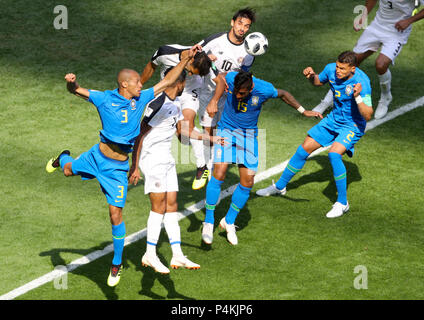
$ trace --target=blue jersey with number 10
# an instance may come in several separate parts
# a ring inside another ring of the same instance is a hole
[[[235,129],[257,129],[257,125],[259,116],[263,103],[272,98],[276,98],[278,95],[277,89],[270,83],[260,79],[253,77],[254,86],[252,91],[246,98],[239,102],[234,94],[233,96],[234,84],[234,79],[238,72],[229,72],[225,78],[229,88],[225,104],[220,121],[218,122],[218,126],[222,128]]]
[[[141,92],[140,96],[129,100],[120,95],[118,89],[103,91],[89,90],[89,97],[88,101],[94,104],[97,109],[102,122],[102,129],[100,132],[100,138],[103,143],[113,143],[118,145],[125,152],[131,152],[132,147],[136,138],[140,132],[141,120],[146,104],[154,98],[154,89],[150,88]]]

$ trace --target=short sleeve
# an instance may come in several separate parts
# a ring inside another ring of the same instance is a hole
[[[234,86],[234,80],[237,73],[235,72],[229,72],[225,77],[225,79],[229,87],[229,88],[233,88]]]
[[[145,105],[149,102],[154,99],[154,89],[152,86],[151,88],[144,90],[142,90],[140,95],[139,102],[140,103],[144,106]]]
[[[362,96],[363,101],[366,105],[371,107],[372,106],[371,87],[370,82],[368,79],[364,79],[364,81],[361,81],[362,89],[360,93],[361,98]]]
[[[329,78],[331,70],[331,64],[328,64],[324,69],[319,75],[319,79],[321,83],[327,83],[329,80]]]
[[[264,98],[267,100],[271,98],[277,98],[278,96],[278,91],[274,86],[272,83],[264,81],[263,84],[263,90]]]
[[[88,101],[95,105],[98,108],[103,104],[106,98],[106,96],[105,92],[94,90],[88,90],[89,92],[89,96]]]

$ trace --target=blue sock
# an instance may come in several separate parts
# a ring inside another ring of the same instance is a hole
[[[302,146],[299,146],[296,152],[290,160],[278,181],[275,184],[276,188],[280,190],[284,189],[288,183],[293,177],[294,175],[302,169],[309,155],[310,154],[306,152]]]
[[[112,225],[112,232],[114,251],[114,256],[111,264],[118,265],[122,263],[122,255],[124,247],[125,238],[126,230],[124,222],[120,223],[122,224],[116,225]]]
[[[347,204],[347,182],[346,169],[342,159],[342,155],[337,153],[331,152],[328,153],[329,159],[333,169],[333,173],[337,189],[338,194],[337,201],[345,205]]]
[[[217,202],[218,202],[221,190],[221,186],[224,181],[221,181],[216,179],[212,176],[210,181],[208,182],[206,190],[206,200],[205,205],[206,211],[205,222],[214,224],[214,213]]]
[[[251,188],[248,188],[243,186],[239,183],[233,193],[232,197],[232,201],[229,209],[226,215],[225,219],[226,223],[230,224],[234,224],[235,221],[237,216],[240,211],[245,205],[248,199],[249,199]]]
[[[70,156],[66,154],[63,154],[60,158],[59,160],[60,166],[62,169],[63,171],[64,166],[68,163],[73,161],[74,159]]]

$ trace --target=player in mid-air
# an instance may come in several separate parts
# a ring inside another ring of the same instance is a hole
[[[274,194],[284,195],[286,191],[286,186],[296,173],[302,169],[309,155],[318,148],[331,145],[328,155],[332,167],[338,195],[336,202],[326,216],[332,218],[341,216],[350,209],[347,199],[347,172],[342,157],[345,153],[352,158],[355,145],[365,133],[366,123],[371,119],[373,112],[371,98],[371,85],[368,77],[363,71],[356,67],[357,63],[355,52],[347,51],[339,55],[336,63],[328,64],[318,76],[310,66],[303,70],[305,77],[309,79],[314,86],[321,86],[329,82],[334,98],[334,110],[316,125],[308,131],[307,137],[290,160],[278,181],[266,188],[256,191],[258,196],[268,196]]]
[[[185,66],[199,49],[198,45],[194,46],[186,57],[161,81],[150,89],[142,90],[139,73],[130,69],[124,69],[119,72],[117,77],[118,89],[102,91],[90,90],[80,87],[74,74],[67,74],[65,78],[69,92],[90,102],[96,107],[102,122],[102,129],[100,133],[100,143],[95,145],[88,151],[73,159],[68,150],[63,151],[58,157],[49,160],[46,166],[46,171],[50,173],[60,167],[66,177],[80,175],[83,180],[97,178],[109,205],[109,214],[112,227],[112,233],[114,249],[112,264],[107,282],[109,286],[115,286],[119,283],[122,270],[122,256],[126,230],[122,215],[122,211],[126,201],[128,181],[127,174],[129,167],[128,155],[131,151],[135,140],[139,134],[141,120],[146,104],[172,84],[183,70]]]
[[[232,195],[232,201],[226,216],[222,218],[219,225],[227,231],[227,240],[233,245],[238,244],[235,227],[235,219],[248,200],[258,166],[258,144],[257,140],[258,130],[257,123],[263,105],[268,99],[279,98],[305,116],[322,118],[321,113],[305,110],[289,92],[281,89],[277,89],[270,83],[255,77],[250,72],[244,71],[227,73],[225,78],[228,85],[228,91],[222,115],[217,128],[217,135],[227,139],[228,145],[216,145],[213,159],[214,165],[211,179],[206,188],[206,215],[203,223],[202,238],[206,244],[211,244],[213,240],[214,222],[214,212],[220,196],[221,186],[224,181],[229,164],[234,163],[238,164],[240,181]]]
[[[186,69],[188,73],[184,90],[179,98],[185,123],[192,129],[200,133],[195,124],[195,118],[199,108],[199,92],[204,80],[213,83],[216,87],[225,86],[224,80],[218,76],[218,70],[204,51],[197,53],[191,61],[187,64]],[[141,80],[142,84],[148,81],[152,76],[159,66],[161,70],[161,77],[163,78],[165,70],[178,64],[182,58],[188,53],[190,47],[173,44],[160,46],[145,67],[141,75]],[[191,138],[187,139],[183,138],[181,142],[188,142],[192,145],[196,161],[197,170],[196,177],[193,181],[192,188],[195,190],[202,188],[205,184],[207,179],[208,170],[205,175],[206,166],[203,147],[204,141]],[[214,94],[211,98],[210,103],[217,104],[218,100]]]
[[[254,62],[254,57],[247,53],[244,46],[244,39],[251,26],[256,21],[256,16],[254,10],[250,8],[244,8],[237,11],[232,17],[230,30],[226,32],[217,33],[210,36],[199,42],[203,49],[213,61],[219,73],[224,73],[242,70],[248,71]],[[207,133],[211,135],[219,119],[225,103],[225,92],[219,101],[216,101],[216,84],[205,77],[200,90],[199,101],[199,109],[198,113],[199,123]],[[198,144],[192,148],[199,148],[195,153],[198,159],[198,164],[196,176],[193,182],[193,189],[200,189],[205,185],[210,174],[212,163],[212,150],[211,145]],[[202,167],[198,166],[204,163]]]
[[[129,175],[129,182],[136,185],[140,177],[139,166],[145,178],[144,192],[150,196],[151,208],[147,224],[147,239],[146,252],[142,258],[142,265],[151,267],[156,271],[164,274],[169,273],[169,269],[158,259],[156,248],[163,223],[170,242],[173,255],[170,264],[173,269],[181,267],[189,269],[197,269],[201,266],[189,260],[183,253],[181,247],[181,237],[179,224],[178,205],[177,201],[178,183],[175,161],[171,152],[171,142],[175,133],[196,139],[210,141],[214,143],[224,143],[224,139],[195,131],[182,123],[184,119],[179,99],[183,94],[187,73],[183,72],[174,84],[169,87],[147,105],[145,115],[142,122],[139,136],[136,140],[132,157],[132,164]],[[165,71],[164,76],[174,68],[170,67]]]
[[[412,24],[417,21],[424,18],[424,9],[413,16],[414,9],[419,7],[419,3],[424,4],[424,0],[379,0],[379,6],[375,18],[362,34],[353,50],[356,53],[358,66],[367,58],[380,49],[380,52],[375,61],[375,67],[378,74],[381,92],[381,96],[377,107],[375,111],[375,118],[379,119],[383,117],[387,114],[389,106],[392,100],[391,89],[391,82],[392,76],[389,68],[394,62],[403,47],[407,42],[412,29]],[[313,110],[323,113],[329,107],[333,104],[333,95],[330,89],[322,101]],[[378,0],[366,0],[365,6],[368,14],[375,6]],[[363,25],[364,20],[360,20],[358,25]],[[354,26],[356,31],[360,30],[359,26]],[[366,19],[367,15],[361,18]]]

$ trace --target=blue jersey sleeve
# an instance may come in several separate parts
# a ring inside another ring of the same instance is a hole
[[[235,77],[237,74],[237,72],[230,72],[226,75],[225,79],[227,83],[230,88],[230,89],[234,87],[234,83]]]
[[[139,97],[141,105],[145,105],[149,102],[154,99],[154,90],[152,86],[151,88],[144,90],[141,91],[140,98]]]
[[[360,95],[363,99],[363,101],[366,105],[372,107],[371,86],[369,79],[361,79],[360,84],[361,82],[362,88]]]
[[[271,83],[267,82],[264,82],[267,84],[264,86],[265,90],[265,98],[268,99],[273,98],[277,98],[278,96],[278,91]]]
[[[324,69],[319,75],[319,79],[322,84],[326,83],[330,80],[329,79],[331,72],[334,72],[333,68],[333,64],[328,64]]]
[[[88,101],[95,105],[97,108],[101,106],[104,103],[106,95],[105,92],[94,90],[89,90],[89,96]]]

